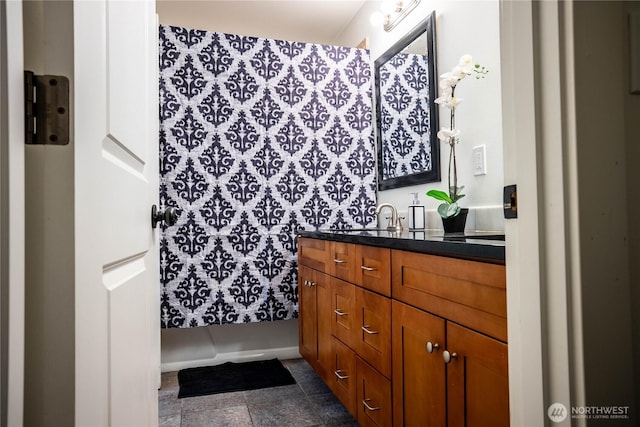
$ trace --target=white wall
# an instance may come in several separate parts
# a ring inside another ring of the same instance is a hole
[[[499,1],[481,1],[423,0],[396,28],[389,32],[370,24],[371,13],[379,8],[380,1],[368,1],[341,35],[334,40],[335,44],[355,46],[368,35],[372,60],[376,59],[435,9],[436,15],[437,71],[439,75],[453,68],[463,54],[471,54],[475,61],[487,67],[490,71],[484,80],[466,79],[457,87],[456,94],[465,100],[456,112],[456,127],[462,131],[457,151],[459,183],[465,186],[466,197],[460,202],[463,207],[478,208],[476,218],[471,212],[467,229],[503,230],[502,209],[503,165],[499,22]],[[422,202],[431,213],[428,217],[428,228],[441,228],[441,220],[434,211],[439,202],[425,196],[426,191],[434,188],[446,191],[449,149],[447,145],[441,145],[441,182],[425,184],[378,192],[378,202],[391,202],[401,211],[406,212],[406,207],[411,199],[409,193],[418,192]],[[487,175],[474,176],[472,170],[472,147],[486,144]],[[449,110],[440,108],[440,124],[449,127]]]

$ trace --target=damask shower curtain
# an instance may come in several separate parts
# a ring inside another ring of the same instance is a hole
[[[161,318],[163,327],[191,327],[217,324],[270,321],[297,317],[297,272],[295,234],[298,229],[367,227],[375,224],[375,177],[371,99],[371,76],[368,52],[360,49],[250,37],[165,26],[160,26],[160,135],[161,205],[178,208],[178,223],[163,229],[161,241]]]

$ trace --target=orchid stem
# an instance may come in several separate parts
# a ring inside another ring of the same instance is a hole
[[[448,188],[450,197],[454,202],[456,201],[457,185],[457,170],[455,148],[455,144],[456,142],[455,137],[452,136],[449,142],[451,150],[450,149],[449,163],[448,184]],[[451,110],[450,120],[451,124],[451,132],[454,133],[455,127],[455,105],[452,105]],[[452,191],[451,180],[451,176],[452,162],[453,164],[453,193]],[[455,86],[452,86],[451,97],[454,98],[455,94]]]

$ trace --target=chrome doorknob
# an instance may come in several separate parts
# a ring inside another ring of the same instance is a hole
[[[175,208],[171,207],[167,207],[164,211],[158,211],[156,204],[152,205],[151,214],[152,228],[157,228],[158,222],[164,222],[168,226],[174,225],[177,221],[178,216]]]

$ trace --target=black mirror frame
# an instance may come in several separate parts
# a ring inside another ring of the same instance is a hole
[[[374,62],[375,82],[377,149],[378,171],[378,187],[380,191],[384,190],[431,182],[437,182],[441,180],[440,165],[440,150],[437,135],[439,123],[437,106],[434,101],[437,96],[437,72],[435,17],[435,10],[419,24],[397,42]],[[382,128],[380,82],[380,68],[394,56],[423,34],[427,36],[427,53],[429,60],[429,95],[430,99],[429,112],[430,131],[429,140],[432,164],[432,170],[383,180],[383,151]]]

